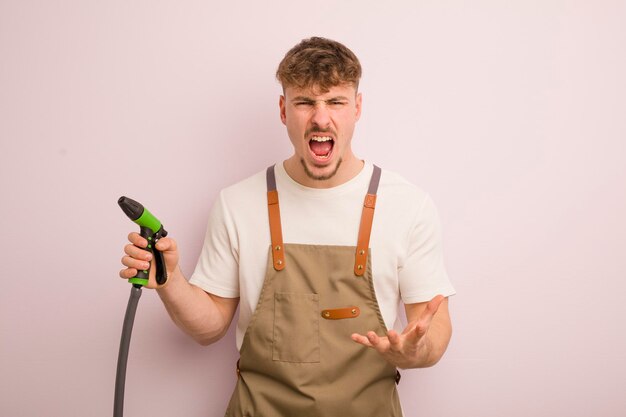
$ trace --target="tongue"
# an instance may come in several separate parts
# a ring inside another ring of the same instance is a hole
[[[324,156],[328,154],[331,150],[332,148],[332,141],[318,142],[314,141],[310,141],[310,148],[314,153],[315,155],[320,156]]]

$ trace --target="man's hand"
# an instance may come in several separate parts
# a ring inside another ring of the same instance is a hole
[[[351,336],[354,341],[363,345],[374,349],[393,365],[399,368],[411,368],[432,366],[438,361],[445,351],[451,334],[451,329],[447,306],[447,298],[439,294],[423,306],[419,304],[407,305],[407,315],[409,322],[404,331],[400,334],[393,330],[389,330],[386,336],[378,336],[373,331],[369,331],[366,336],[355,333]],[[440,315],[436,314],[445,300],[445,306]]]
[[[145,249],[148,245],[148,241],[135,232],[129,234],[128,239],[131,243],[126,245],[124,248],[125,255],[122,259],[122,264],[127,267],[119,272],[121,278],[128,279],[136,276],[139,270],[144,270],[150,268],[149,277],[149,283],[145,288],[158,288],[155,277],[155,269],[151,264],[153,257],[152,253]],[[156,245],[156,248],[163,253],[166,271],[169,278],[177,270],[179,259],[179,254],[175,240],[167,237],[159,240]]]
[[[122,263],[126,268],[121,270],[119,274],[121,278],[128,279],[135,276],[138,270],[144,270],[150,266],[149,282],[146,288],[156,288],[159,296],[173,321],[184,331],[194,338],[200,344],[207,345],[218,340],[226,333],[238,306],[239,298],[223,298],[206,292],[200,288],[189,283],[184,276],[179,266],[179,253],[176,241],[170,237],[161,238],[156,244],[156,249],[162,252],[168,277],[167,283],[161,286],[157,285],[155,278],[155,268],[151,265],[153,258],[152,254],[145,249],[149,242],[134,231],[127,236],[130,243],[123,248],[126,255],[122,258]]]

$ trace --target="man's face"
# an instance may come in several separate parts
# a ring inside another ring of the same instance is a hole
[[[351,149],[351,141],[356,123],[360,117],[361,109],[361,93],[357,94],[354,86],[350,85],[333,86],[327,93],[321,93],[315,87],[302,89],[291,87],[284,88],[285,95],[280,97],[280,112],[281,120],[286,127],[289,136],[294,148],[293,160],[297,159],[307,182],[328,180],[334,177],[343,163],[353,163],[355,159]]]

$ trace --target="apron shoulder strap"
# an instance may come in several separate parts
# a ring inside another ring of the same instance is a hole
[[[381,170],[378,166],[374,165],[374,170],[370,182],[367,195],[365,197],[361,219],[355,257],[354,273],[358,276],[364,275],[367,263],[367,259],[370,237],[376,201],[376,196],[381,174]],[[267,196],[273,264],[275,270],[282,270],[285,266],[285,261],[278,195],[274,169],[274,165],[268,167],[266,172],[267,192]]]
[[[373,220],[376,201],[376,196],[381,174],[381,170],[378,166],[374,165],[374,170],[370,182],[367,195],[365,197],[358,237],[355,258],[354,273],[358,276],[363,276],[366,268],[370,237]]]
[[[273,166],[268,167],[266,172],[267,192],[267,197],[269,218],[271,242],[271,245],[274,269],[281,270],[285,268],[285,262],[280,213],[278,195],[274,170],[274,164]]]

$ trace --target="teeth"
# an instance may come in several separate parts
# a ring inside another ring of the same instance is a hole
[[[332,138],[328,136],[322,137],[316,136],[314,136],[310,139],[317,142],[324,142],[332,140]]]

